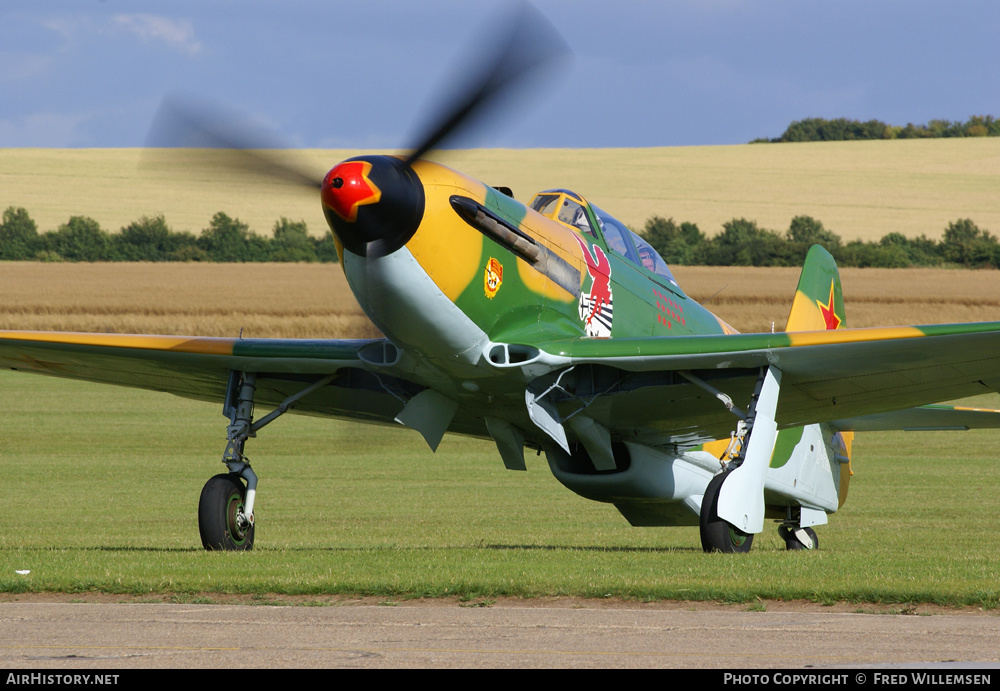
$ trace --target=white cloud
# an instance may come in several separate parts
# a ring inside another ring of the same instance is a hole
[[[196,40],[193,24],[188,20],[177,20],[150,14],[118,14],[113,17],[113,21],[118,26],[136,35],[146,41],[162,41],[188,54],[197,54],[201,49],[201,44]]]
[[[66,41],[70,41],[82,31],[86,31],[91,22],[87,18],[75,15],[62,14],[43,17],[40,24],[47,29],[59,35]]]

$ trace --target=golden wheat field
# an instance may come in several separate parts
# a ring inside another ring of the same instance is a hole
[[[371,337],[379,334],[361,310],[348,287],[339,264],[308,264],[88,263],[48,265],[34,262],[0,262],[0,329],[61,330],[124,333],[160,333],[211,336],[238,336],[242,330],[244,337]]]
[[[353,298],[339,264],[219,264],[175,263],[163,264],[2,262],[0,268],[0,329],[62,330],[127,333],[161,333],[213,336],[277,337],[350,338],[373,337],[379,335]],[[848,324],[856,327],[1000,320],[1000,271],[925,269],[898,270],[844,269],[842,273]],[[783,329],[798,277],[798,269],[699,267],[676,267],[677,278],[687,292],[743,332]]]
[[[636,229],[654,214],[695,223],[710,236],[731,218],[748,218],[771,230],[785,231],[794,215],[812,215],[845,240],[876,240],[891,232],[938,239],[949,222],[969,217],[981,228],[1000,234],[1000,138],[971,138],[632,149],[440,151],[437,160],[490,184],[510,186],[519,200],[526,202],[537,191],[557,187],[571,188]],[[273,181],[249,180],[232,174],[229,153],[217,151],[110,149],[80,150],[36,149],[0,149],[0,208],[26,207],[42,231],[54,230],[74,215],[90,216],[112,233],[141,216],[163,214],[173,230],[199,233],[218,210],[247,222],[256,233],[268,234],[279,217],[305,221],[315,235],[326,231],[316,192]],[[338,162],[360,151],[309,150],[282,153],[301,161],[319,177]]]

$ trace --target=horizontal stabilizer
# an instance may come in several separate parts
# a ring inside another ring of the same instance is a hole
[[[831,425],[840,430],[863,431],[889,431],[893,430],[916,431],[991,429],[1000,428],[1000,410],[938,405],[928,405],[918,407],[864,416],[832,421]]]

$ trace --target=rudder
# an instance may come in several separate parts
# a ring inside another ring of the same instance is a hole
[[[829,252],[820,245],[815,245],[810,248],[805,260],[785,329],[786,332],[812,331],[829,330],[846,327],[846,320],[840,276],[835,260]]]

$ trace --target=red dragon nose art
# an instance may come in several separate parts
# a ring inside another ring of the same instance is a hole
[[[592,283],[589,294],[581,294],[579,304],[579,316],[584,322],[586,335],[593,337],[607,338],[611,336],[613,316],[612,292],[610,283],[611,267],[608,259],[604,252],[598,245],[593,245],[593,256],[586,243],[579,238],[576,238],[583,251]]]

